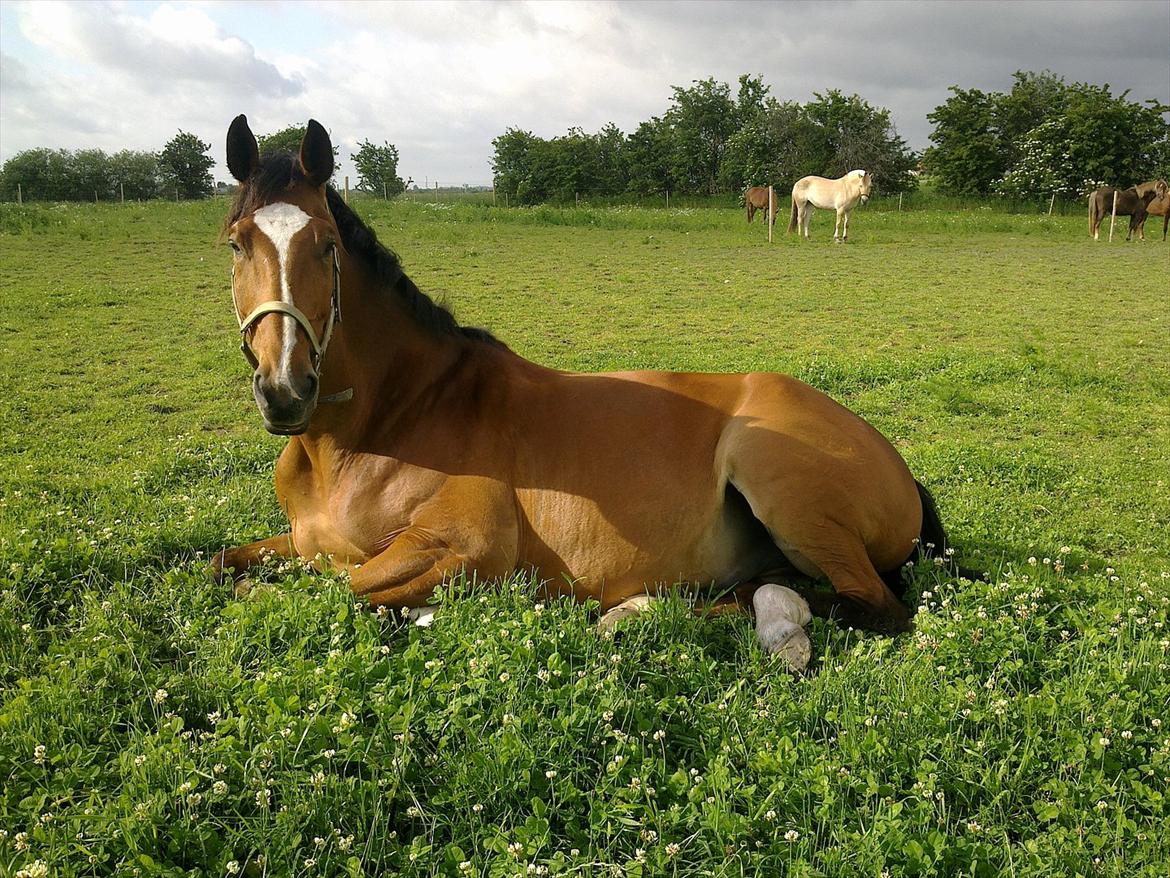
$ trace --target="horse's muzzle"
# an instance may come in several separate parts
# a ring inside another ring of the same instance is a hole
[[[860,200],[863,205],[868,203],[869,197],[869,195],[861,194]]]
[[[254,397],[267,430],[275,435],[298,435],[306,431],[317,403],[318,393],[318,378],[316,372],[307,372],[300,380],[292,379],[286,382],[271,380],[258,371],[254,376],[253,387]]]

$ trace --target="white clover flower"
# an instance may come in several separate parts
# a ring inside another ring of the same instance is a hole
[[[240,865],[238,861],[234,860],[230,860],[225,865],[225,872],[229,875],[235,875],[239,873],[240,869]]]
[[[168,697],[169,693],[164,688],[159,688],[154,693],[152,697],[155,704],[160,705],[164,703]]]
[[[39,765],[45,762],[47,750],[46,746],[42,744],[37,744],[34,748],[33,758],[35,763]]]
[[[39,859],[24,867],[15,874],[15,878],[48,878],[49,872],[49,866],[43,861]]]
[[[769,810],[764,814],[764,819],[769,822],[774,822],[777,817],[777,812],[774,810]]]
[[[221,796],[227,793],[228,789],[227,783],[221,780],[218,780],[213,783],[212,788],[213,793],[218,796]]]
[[[784,838],[786,842],[793,843],[800,839],[800,833],[794,829],[790,829],[785,833]]]
[[[555,778],[557,775],[557,771],[550,769],[545,772],[545,777],[550,780]]]
[[[668,858],[672,858],[680,852],[681,848],[679,844],[673,842],[666,845],[665,852]]]

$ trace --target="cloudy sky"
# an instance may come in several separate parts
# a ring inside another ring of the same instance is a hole
[[[1051,69],[1067,78],[1131,90],[1131,98],[1170,101],[1170,1],[1121,2],[543,2],[240,2],[0,2],[0,160],[34,146],[158,149],[180,128],[213,143],[217,178],[227,179],[222,146],[230,118],[244,111],[258,134],[317,117],[341,146],[343,166],[359,140],[392,141],[401,151],[401,175],[449,184],[490,182],[491,139],[513,125],[550,137],[576,125],[592,131],[610,121],[627,131],[669,105],[670,86],[710,76],[734,83],[740,73],[761,74],[779,98],[806,100],[816,91],[837,88],[889,108],[900,132],[917,150],[929,145],[927,113],[946,98],[949,84],[1006,91],[1014,71]]]

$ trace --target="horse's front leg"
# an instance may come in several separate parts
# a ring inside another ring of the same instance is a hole
[[[352,590],[356,595],[366,597],[372,607],[385,607],[396,610],[425,607],[435,589],[461,573],[475,573],[480,579],[491,579],[505,575],[515,568],[515,560],[511,553],[486,545],[472,549],[452,547],[423,526],[411,529],[399,535],[387,550],[351,571]]]
[[[836,209],[836,220],[834,232],[834,242],[844,242],[847,232],[848,213],[842,208]],[[838,235],[839,230],[843,232],[839,238]],[[841,227],[844,222],[844,228]]]
[[[282,534],[239,547],[223,549],[215,554],[210,565],[210,572],[217,582],[222,582],[227,576],[243,574],[269,557],[291,558],[296,556],[291,532]]]

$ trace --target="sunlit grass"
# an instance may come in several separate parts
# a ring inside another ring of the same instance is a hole
[[[356,608],[343,578],[273,568],[249,598],[236,600],[200,573],[207,552],[281,529],[270,476],[281,441],[263,433],[250,401],[227,291],[227,258],[216,238],[224,204],[0,207],[0,766],[0,875],[44,864],[50,875],[453,875],[1065,875],[1163,876],[1169,856],[1165,791],[1169,782],[1170,365],[1165,245],[1089,242],[1083,218],[969,211],[857,211],[848,246],[831,245],[831,217],[818,211],[808,244],[778,233],[773,246],[734,209],[516,208],[361,201],[358,205],[424,289],[447,297],[463,321],[488,326],[523,355],[560,368],[772,369],[794,373],[854,408],[885,432],[936,496],[963,559],[991,571],[989,582],[957,582],[924,565],[907,597],[920,606],[915,633],[889,640],[814,622],[815,673],[794,679],[760,654],[747,619],[695,619],[680,601],[668,601],[609,641],[593,634],[591,609],[561,601],[540,606],[524,577],[491,587],[459,583],[425,631]]]

